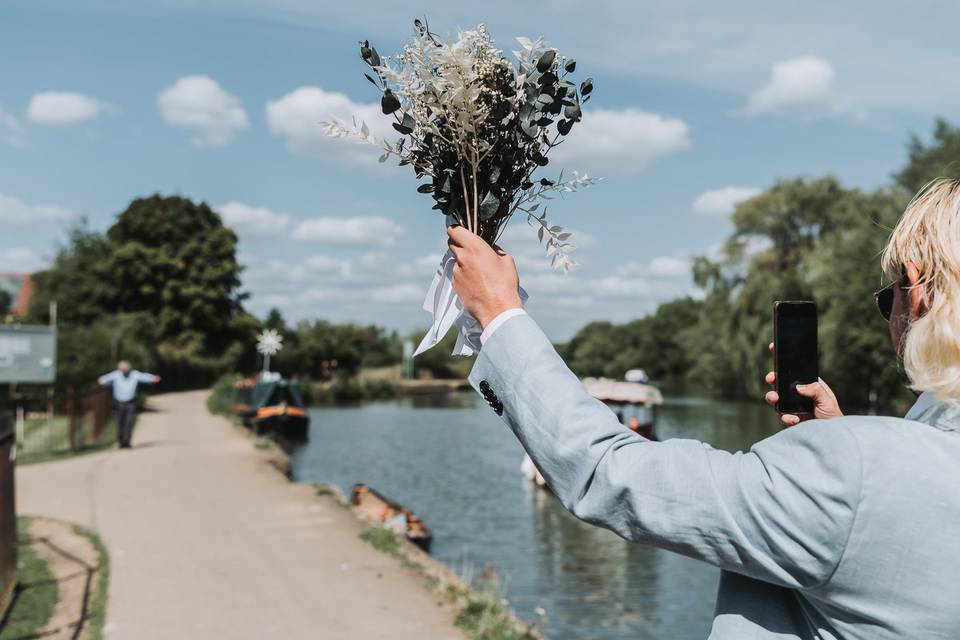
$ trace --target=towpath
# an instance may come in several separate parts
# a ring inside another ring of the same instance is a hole
[[[140,414],[132,450],[112,450],[62,461],[25,466],[17,470],[17,508],[20,513],[52,516],[82,524],[98,532],[110,552],[111,570],[106,635],[108,639],[260,639],[264,638],[352,640],[463,639],[453,624],[453,610],[427,591],[421,578],[357,538],[364,526],[331,498],[317,498],[312,487],[290,483],[266,463],[251,441],[225,420],[207,414],[204,391],[155,396],[149,401],[154,411]]]

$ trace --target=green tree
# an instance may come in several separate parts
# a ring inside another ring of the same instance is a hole
[[[243,310],[239,276],[242,269],[235,259],[237,237],[206,204],[196,204],[184,198],[155,196],[134,200],[103,236],[82,226],[73,231],[66,246],[60,250],[51,268],[36,275],[36,292],[29,314],[33,321],[46,322],[50,301],[57,301],[61,329],[60,354],[85,353],[84,362],[95,362],[87,351],[93,343],[113,357],[135,358],[131,355],[145,348],[150,356],[138,353],[137,367],[152,361],[168,387],[194,387],[208,384],[222,372],[239,366],[252,368],[254,335],[260,323]],[[76,380],[93,375],[91,363],[84,372],[77,371]],[[94,338],[106,332],[113,336],[105,342]],[[86,337],[90,344],[71,344]]]
[[[279,309],[275,308],[271,308],[266,318],[263,323],[264,328],[276,330],[282,334],[287,330],[287,326],[286,321]]]
[[[688,346],[693,355],[692,379],[725,394],[759,397],[765,388],[761,377],[772,365],[766,346],[772,336],[772,311],[775,300],[812,299],[818,304],[820,317],[821,371],[837,392],[843,404],[853,409],[902,407],[905,396],[886,328],[873,307],[872,292],[880,285],[879,255],[903,207],[903,197],[898,190],[884,190],[873,193],[844,188],[833,177],[816,180],[799,179],[779,182],[766,192],[738,206],[733,216],[735,230],[717,259],[700,258],[695,265],[696,282],[707,291],[698,333],[692,335]]]
[[[951,125],[945,119],[939,118],[935,121],[932,142],[926,145],[915,134],[908,143],[909,160],[906,166],[894,176],[897,183],[911,193],[915,193],[930,181],[940,177],[951,178],[960,177],[960,129]]]

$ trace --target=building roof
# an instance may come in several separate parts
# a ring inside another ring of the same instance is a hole
[[[588,393],[601,401],[614,404],[628,404],[650,406],[655,406],[663,404],[663,398],[661,392],[654,386],[630,382],[616,381],[604,378],[585,378],[581,381]]]
[[[4,273],[0,272],[0,289],[10,294],[12,298],[12,303],[10,311],[15,317],[22,317],[26,315],[29,304],[34,292],[34,285],[30,274],[22,273]]]

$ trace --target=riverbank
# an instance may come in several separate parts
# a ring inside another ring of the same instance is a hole
[[[205,391],[154,396],[150,401],[155,411],[141,415],[131,451],[108,451],[54,463],[40,463],[17,470],[17,498],[20,511],[48,515],[79,523],[99,533],[111,556],[111,584],[105,638],[315,638],[318,634],[342,638],[463,639],[465,635],[454,625],[457,608],[428,590],[421,575],[359,539],[368,527],[331,496],[317,496],[315,487],[290,483],[265,460],[269,453],[225,420],[207,413]]]

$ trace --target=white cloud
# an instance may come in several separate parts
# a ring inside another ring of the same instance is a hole
[[[757,188],[728,186],[723,188],[705,191],[696,197],[691,207],[692,211],[699,215],[711,217],[727,217],[731,215],[739,203],[759,195],[763,191]]]
[[[67,209],[56,205],[35,205],[29,204],[13,196],[0,193],[0,224],[16,227],[24,227],[54,223],[61,223],[66,222],[74,218],[74,213]]]
[[[314,255],[307,258],[304,264],[313,274],[335,274],[346,275],[350,273],[350,265],[348,262],[322,255]]]
[[[370,298],[376,302],[397,303],[422,303],[427,288],[426,283],[422,286],[418,286],[413,284],[399,284],[383,287],[379,287],[375,288],[370,291]]]
[[[0,249],[0,272],[31,273],[43,269],[48,263],[32,250],[24,247],[11,247],[4,249]]]
[[[691,148],[689,127],[682,120],[629,108],[624,110],[592,109],[584,113],[582,122],[576,124],[566,141],[553,151],[551,157],[558,165],[592,174],[609,174],[631,175],[639,173],[660,157]]]
[[[157,97],[157,104],[161,117],[170,125],[185,128],[195,133],[190,141],[198,147],[221,146],[230,142],[239,130],[249,127],[248,117],[239,99],[226,91],[213,79],[204,75],[191,75],[179,79],[173,84],[162,91]]]
[[[32,96],[28,105],[26,115],[30,121],[39,124],[54,126],[67,126],[76,124],[83,121],[96,118],[112,108],[106,103],[81,93],[69,92],[49,91],[36,93]]]
[[[290,218],[287,214],[275,212],[267,208],[252,206],[238,201],[230,201],[215,208],[220,214],[225,224],[241,234],[247,234],[257,236],[274,236],[284,234],[289,224]]]
[[[303,86],[276,100],[267,101],[266,112],[268,127],[273,134],[286,139],[288,149],[294,152],[314,154],[339,161],[346,160],[353,164],[376,165],[379,154],[375,148],[356,141],[331,138],[324,134],[320,122],[336,119],[345,123],[366,122],[372,133],[379,138],[393,138],[399,136],[390,125],[391,120],[383,115],[378,103],[356,103],[343,93],[327,91],[317,86]]]
[[[20,147],[27,146],[26,133],[24,128],[17,118],[12,114],[8,112],[0,104],[0,134],[5,142],[11,146]]]
[[[649,271],[652,275],[665,278],[674,278],[689,277],[691,272],[691,259],[685,258],[666,256],[660,256],[655,258],[650,262]]]
[[[431,253],[417,258],[414,263],[417,269],[419,269],[426,273],[432,274],[436,271],[444,255],[440,253]]]
[[[825,59],[813,56],[805,56],[782,61],[773,65],[768,83],[750,95],[744,113],[751,115],[766,113],[791,113],[804,116],[821,115],[835,109],[835,99],[833,89],[835,74],[832,64]]]
[[[379,216],[342,218],[332,217],[323,217],[306,220],[297,225],[293,232],[293,237],[298,240],[320,244],[366,246],[389,246],[395,244],[397,237],[405,233],[405,228],[391,219]]]

